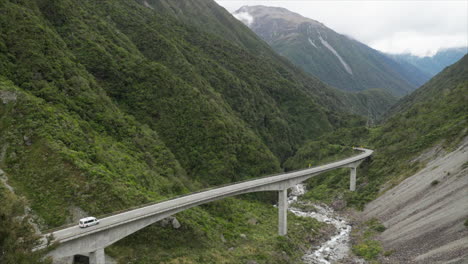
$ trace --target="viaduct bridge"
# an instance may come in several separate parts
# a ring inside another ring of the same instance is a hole
[[[324,165],[293,172],[242,182],[191,194],[124,212],[100,219],[100,224],[83,229],[75,226],[62,229],[43,235],[43,240],[52,235],[58,246],[48,253],[55,261],[62,259],[72,259],[76,255],[88,255],[90,264],[104,264],[105,260],[104,248],[133,233],[160,220],[192,207],[233,196],[247,193],[267,191],[276,191],[280,194],[278,198],[279,224],[278,231],[279,235],[287,235],[287,189],[292,187],[316,175],[338,168],[350,168],[350,190],[354,192],[356,185],[356,170],[360,163],[372,154],[372,150],[361,148],[354,148],[364,153],[346,159]]]

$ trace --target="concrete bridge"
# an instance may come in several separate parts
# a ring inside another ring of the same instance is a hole
[[[320,166],[307,169],[243,182],[195,193],[128,211],[100,219],[101,224],[83,229],[76,226],[66,228],[44,235],[43,239],[53,234],[54,242],[58,242],[58,246],[47,254],[57,261],[61,259],[73,262],[73,256],[78,255],[89,256],[90,264],[105,264],[104,248],[145,227],[172,215],[195,206],[237,195],[254,192],[271,191],[278,191],[279,195],[278,207],[279,211],[279,226],[278,231],[279,235],[287,235],[287,189],[292,187],[316,175],[338,168],[350,168],[350,190],[354,192],[356,185],[356,170],[360,163],[372,154],[372,150],[361,148],[354,148],[363,152],[363,153],[343,160]]]

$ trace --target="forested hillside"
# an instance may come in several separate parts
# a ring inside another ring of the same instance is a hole
[[[348,112],[380,115],[383,108],[375,109],[382,102],[378,95],[368,94],[355,95],[338,91],[307,75],[276,54],[252,32],[212,1],[156,1],[140,2],[132,0],[104,1],[79,0],[0,1],[0,166],[17,196],[24,197],[31,209],[31,214],[42,230],[73,222],[86,215],[100,215],[168,198],[207,187],[282,171],[281,165],[305,141],[335,130],[364,124],[365,119]],[[273,259],[281,264],[301,257],[302,249],[298,246],[321,227],[316,221],[291,218],[302,225],[291,228],[289,239],[281,240],[276,238],[275,210],[270,204],[256,201],[231,199],[187,211],[178,216],[183,228],[178,230],[154,226],[130,237],[105,251],[125,263],[131,258],[139,263],[153,263],[154,259],[168,262],[174,259],[188,259],[196,264],[222,258],[230,261],[253,258],[263,264]],[[260,228],[246,223],[252,217],[266,224]],[[252,234],[248,243],[238,237],[243,232]],[[22,256],[9,251],[13,263]],[[167,237],[184,238],[167,244]],[[225,251],[234,246],[235,251]]]
[[[165,199],[209,187],[301,167],[307,162],[327,161],[330,155],[351,155],[349,146],[368,142],[369,146],[382,150],[367,168],[367,177],[360,178],[362,193],[348,194],[350,203],[359,206],[376,195],[378,187],[386,178],[380,179],[380,173],[400,169],[387,166],[387,157],[401,160],[449,135],[457,142],[466,114],[466,77],[466,59],[459,65],[420,89],[433,93],[433,101],[414,99],[415,110],[406,107],[409,97],[395,109],[398,113],[380,129],[367,129],[395,100],[385,92],[373,90],[358,93],[348,93],[335,89],[308,75],[276,53],[245,26],[211,0],[157,1],[117,0],[113,1],[72,0],[2,0],[0,6],[0,169],[4,171],[0,185],[0,263],[40,263],[40,253],[28,254],[36,241],[28,219],[32,218],[42,231],[76,221],[81,217],[89,215],[97,216]],[[188,210],[176,215],[181,226],[176,228],[155,224],[107,248],[106,253],[121,263],[235,263],[253,261],[260,263],[298,263],[305,249],[300,245],[324,236],[323,225],[314,220],[290,216],[288,237],[277,237],[277,211],[271,204],[273,196],[259,194],[228,199]],[[328,198],[331,185],[318,178],[321,192],[312,192]],[[345,185],[342,178],[330,177],[331,182],[341,187]],[[322,150],[309,161],[308,153],[318,148]],[[421,125],[409,136],[400,131],[417,128],[413,124]],[[396,145],[411,139],[416,139],[410,145]],[[431,129],[449,120],[439,131]],[[401,154],[397,148],[412,146]],[[425,117],[439,123],[424,123]]]
[[[425,161],[417,158],[421,153],[437,145],[449,152],[458,146],[468,134],[467,124],[468,118],[468,56],[464,56],[459,62],[447,68],[413,93],[399,101],[390,112],[388,119],[379,126],[370,129],[364,128],[343,131],[339,130],[329,134],[316,141],[307,144],[285,163],[288,169],[297,169],[303,167],[307,164],[320,162],[320,157],[312,154],[319,145],[322,152],[328,153],[324,157],[343,152],[343,148],[334,144],[346,144],[363,145],[376,150],[371,162],[363,166],[358,178],[358,191],[353,193],[347,192],[343,197],[342,192],[347,189],[349,184],[348,171],[336,172],[315,178],[308,184],[314,188],[311,192],[323,199],[330,201],[337,197],[344,199],[351,205],[361,208],[368,202],[376,198],[382,190],[386,190],[396,185],[410,175],[424,167]],[[315,144],[315,148],[310,147]]]
[[[245,6],[234,12],[234,15],[250,16],[253,21],[243,21],[276,51],[290,60],[303,70],[317,77],[321,80],[331,85],[347,91],[359,91],[370,89],[381,88],[397,97],[404,96],[418,87],[428,80],[430,76],[411,64],[403,62],[398,62],[356,40],[344,35],[339,34],[318,21],[307,18],[283,8],[263,6]]]

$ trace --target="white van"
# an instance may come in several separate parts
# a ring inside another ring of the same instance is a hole
[[[79,220],[79,227],[83,228],[99,224],[99,220],[94,217],[87,217]]]

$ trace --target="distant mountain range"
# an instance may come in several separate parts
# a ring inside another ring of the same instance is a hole
[[[408,53],[402,54],[386,54],[391,58],[401,63],[409,63],[416,67],[427,74],[432,77],[442,71],[444,68],[453,64],[459,60],[468,53],[468,46],[466,47],[452,48],[440,50],[433,56],[429,56],[421,57],[413,55]]]
[[[396,61],[356,40],[336,32],[317,21],[307,18],[283,8],[260,6],[243,6],[233,14],[264,40],[276,51],[290,60],[305,71],[317,77],[321,80],[340,89],[350,91],[360,91],[372,88],[382,88],[397,96],[402,96],[412,91],[427,81],[431,76],[427,73],[423,72],[412,64],[402,60]]]

